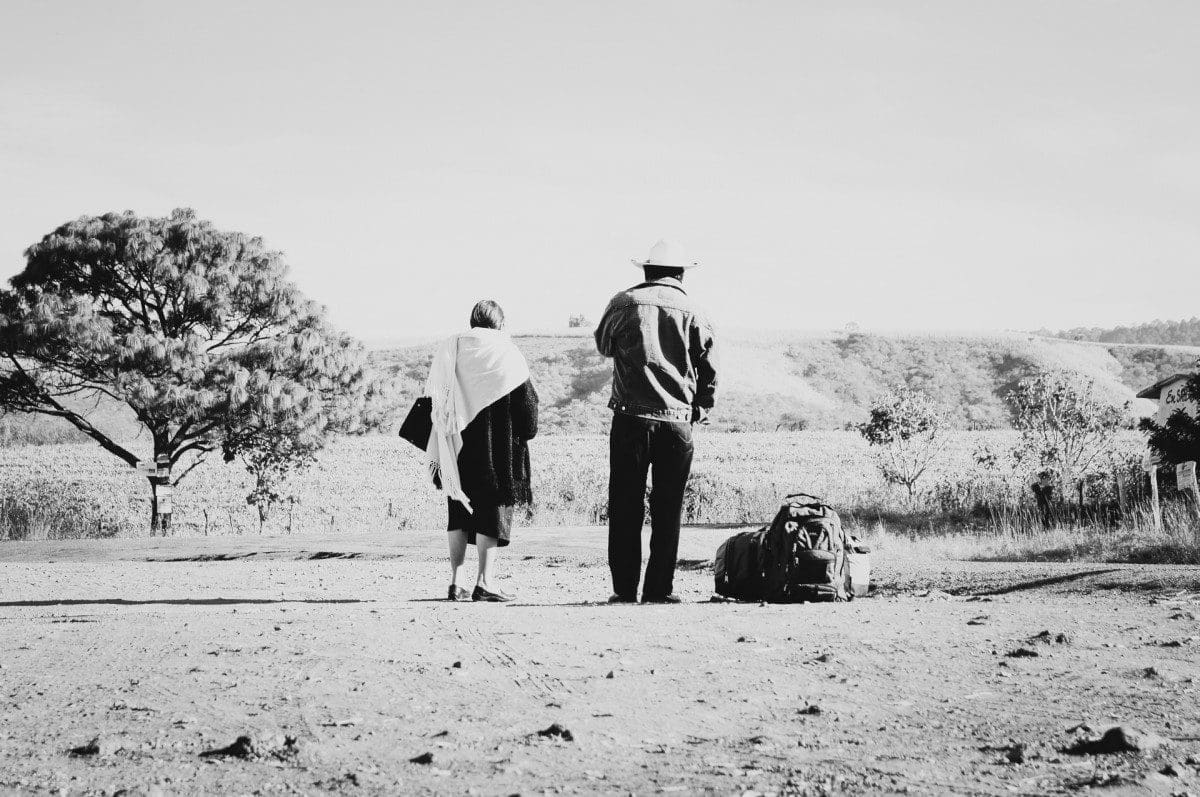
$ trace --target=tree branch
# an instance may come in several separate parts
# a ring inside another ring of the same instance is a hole
[[[182,479],[205,460],[210,450],[202,450],[191,464],[185,469],[171,482],[173,486],[178,486]]]

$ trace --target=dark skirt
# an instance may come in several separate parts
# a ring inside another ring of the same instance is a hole
[[[510,544],[514,510],[513,505],[501,505],[489,504],[479,501],[472,501],[473,513],[468,511],[462,504],[452,499],[448,499],[448,530],[462,530],[466,532],[469,544],[476,545],[476,536],[481,535],[495,539],[499,548]]]

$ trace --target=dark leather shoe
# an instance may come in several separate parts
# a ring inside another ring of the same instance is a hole
[[[632,604],[636,603],[636,598],[614,594],[606,601],[610,604],[620,604],[625,603]]]
[[[643,604],[678,604],[682,602],[680,598],[672,593],[661,596],[643,596],[642,601]]]
[[[508,602],[513,600],[515,597],[501,592],[493,592],[476,585],[471,597],[472,601],[493,602]]]
[[[466,601],[472,596],[465,589],[452,584],[448,590],[448,595],[447,599],[450,601]]]

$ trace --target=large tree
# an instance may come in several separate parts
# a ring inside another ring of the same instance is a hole
[[[356,431],[377,387],[367,368],[364,347],[327,326],[322,308],[304,297],[290,280],[280,254],[266,249],[260,238],[218,230],[186,208],[163,218],[142,218],[130,212],[81,218],[63,225],[26,250],[27,265],[0,294],[0,408],[61,417],[131,466],[154,461],[162,467],[151,475],[151,531],[169,526],[169,510],[159,511],[163,485],[176,485],[210,452],[223,447],[228,459],[267,444],[280,451],[279,434],[304,435],[300,450],[311,451],[331,430]],[[132,451],[135,443],[93,423],[97,396],[126,404],[146,433],[150,458]]]

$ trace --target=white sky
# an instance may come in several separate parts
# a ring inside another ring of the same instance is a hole
[[[300,287],[329,307],[333,322],[369,339],[425,334],[461,327],[474,300],[488,296],[504,304],[514,328],[562,327],[573,312],[596,318],[610,295],[637,277],[629,263],[661,236],[675,237],[706,265],[688,283],[719,323],[730,326],[964,329],[1061,327],[1200,315],[1200,2],[1097,1],[659,2],[301,2],[57,2],[5,0],[0,5],[0,278],[21,270],[23,248],[76,215],[128,209],[155,216],[186,205],[223,227],[259,235],[286,254]]]

